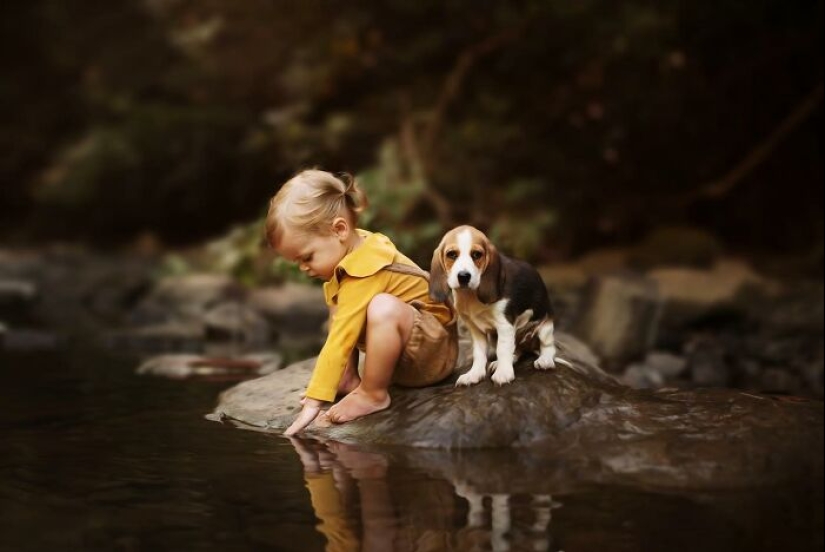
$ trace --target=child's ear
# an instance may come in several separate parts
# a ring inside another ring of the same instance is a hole
[[[435,251],[431,263],[429,289],[429,295],[432,300],[443,303],[447,301],[450,293],[447,281],[447,275],[442,260],[442,248],[440,245]]]
[[[344,217],[338,217],[333,220],[332,225],[332,233],[341,240],[344,241],[349,238],[349,236],[352,230],[349,223]]]

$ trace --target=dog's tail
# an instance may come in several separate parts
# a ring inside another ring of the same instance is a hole
[[[568,361],[563,359],[559,357],[555,357],[554,361],[557,363],[565,365],[572,369],[576,369],[574,365]]]
[[[587,363],[573,363],[557,356],[554,360],[556,364],[564,365],[585,378],[592,379],[605,383],[614,384],[619,383],[614,377],[604,371],[596,365]]]
[[[560,356],[555,357],[556,363],[564,365],[584,377],[605,383],[614,385],[619,383],[615,378],[599,367],[599,359],[585,344],[569,334],[560,332],[556,334],[556,342]],[[574,359],[572,362],[563,357]]]

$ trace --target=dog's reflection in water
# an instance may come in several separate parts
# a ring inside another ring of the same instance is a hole
[[[480,529],[482,535],[488,537],[489,545],[494,552],[510,550],[512,522],[511,499],[510,495],[500,493],[484,494],[468,483],[454,482],[455,493],[466,500],[468,504],[466,527],[468,531]],[[559,503],[554,502],[550,494],[535,494],[530,496],[530,506],[533,522],[519,540],[521,543],[530,545],[529,549],[538,552],[551,552],[552,539],[548,530],[552,519],[552,509],[560,507]],[[487,550],[483,540],[470,550]],[[484,500],[489,498],[489,530],[486,531],[488,518]]]
[[[530,495],[528,504],[518,503],[507,494],[486,493],[467,481],[447,481],[425,477],[407,478],[396,476],[388,480],[389,463],[385,455],[360,450],[340,443],[290,438],[304,467],[305,478],[314,511],[320,521],[317,528],[327,539],[326,550],[330,552],[362,551],[367,552],[457,552],[491,550],[495,552],[512,550],[557,551],[549,531],[553,508],[560,506],[547,494]],[[467,504],[466,519],[462,513],[464,500]]]

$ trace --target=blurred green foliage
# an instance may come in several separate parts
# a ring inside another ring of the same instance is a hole
[[[240,283],[249,287],[265,284],[281,284],[289,281],[308,282],[308,278],[300,270],[297,265],[277,256],[263,244],[264,222],[260,220],[249,224],[235,226],[222,237],[208,241],[205,245],[188,250],[165,254],[156,275],[157,279],[199,272],[219,273],[231,276]]]
[[[369,198],[370,206],[359,221],[360,226],[383,233],[389,237],[401,251],[411,256],[421,265],[427,268],[433,250],[445,228],[443,224],[431,217],[415,217],[414,212],[423,200],[428,183],[419,164],[410,163],[402,157],[396,140],[388,139],[381,146],[376,165],[358,174],[357,179]]]

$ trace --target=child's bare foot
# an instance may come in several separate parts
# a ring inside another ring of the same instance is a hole
[[[391,400],[389,394],[385,392],[377,396],[366,393],[359,387],[352,391],[327,411],[325,418],[333,423],[344,423],[386,409],[390,406]]]

